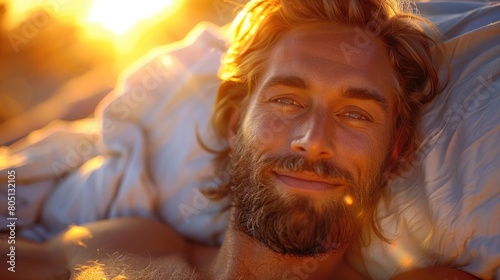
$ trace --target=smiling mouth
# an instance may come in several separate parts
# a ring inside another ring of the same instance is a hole
[[[304,190],[319,191],[331,190],[336,189],[343,185],[323,177],[321,177],[316,174],[312,172],[281,172],[273,171],[274,176],[281,182],[287,186],[290,187]]]

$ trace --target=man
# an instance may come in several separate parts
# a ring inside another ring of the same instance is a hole
[[[229,138],[232,146],[218,155],[220,169],[232,169],[232,181],[226,186],[222,186],[218,193],[233,195],[233,201],[242,212],[235,214],[247,235],[264,225],[281,225],[271,230],[267,237],[258,234],[258,238],[268,238],[283,230],[287,237],[273,239],[277,243],[287,242],[299,230],[299,238],[330,237],[328,230],[341,227],[331,242],[343,245],[360,231],[360,225],[373,222],[374,206],[389,175],[398,173],[403,167],[399,162],[410,157],[416,145],[414,126],[418,109],[436,95],[438,86],[437,75],[431,61],[430,47],[436,43],[429,37],[392,1],[376,1],[359,4],[335,1],[325,4],[288,1],[278,2],[250,3],[236,27],[237,31],[221,69],[222,82],[213,119],[213,125],[221,138]],[[283,211],[289,213],[296,224],[279,224],[277,215]],[[304,231],[309,222],[324,226],[324,232]],[[286,253],[303,250],[287,245],[279,249]],[[314,240],[299,240],[290,243],[316,245]],[[265,224],[257,224],[261,219],[267,219]]]
[[[356,246],[362,230],[379,232],[374,219],[375,204],[389,175],[401,171],[400,160],[409,158],[415,146],[414,117],[422,105],[438,93],[437,76],[432,66],[429,48],[435,43],[418,26],[401,13],[395,5],[384,1],[366,1],[361,4],[343,2],[329,3],[306,1],[252,1],[246,8],[236,25],[236,35],[225,61],[214,124],[219,136],[227,139],[229,147],[217,163],[221,169],[229,168],[231,176],[230,184],[221,187],[214,197],[230,195],[232,203],[229,227],[223,244],[216,256],[214,251],[177,240],[158,245],[157,254],[180,254],[191,262],[203,279],[306,279],[361,278],[343,259],[346,249]],[[115,221],[119,226],[103,226],[102,232],[91,231],[94,238],[86,241],[88,233],[76,237],[70,232],[54,240],[43,250],[65,252],[54,261],[65,264],[71,248],[59,247],[59,243],[83,242],[89,248],[126,249],[130,253],[140,252],[140,247],[147,248],[171,235],[162,225],[132,219]],[[469,276],[464,273],[448,269],[436,269],[429,272],[435,277]],[[139,225],[140,232],[148,232],[147,238],[131,231],[121,234],[129,225]],[[104,245],[103,236],[121,238],[116,245]],[[136,249],[122,245],[132,239]],[[205,255],[214,258],[212,262],[198,259]],[[168,261],[155,263],[160,269]],[[180,264],[190,275],[193,271]],[[82,263],[77,255],[75,263]]]

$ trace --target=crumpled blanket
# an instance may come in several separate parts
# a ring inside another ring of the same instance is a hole
[[[219,27],[206,23],[199,25],[181,42],[155,49],[124,72],[115,90],[101,102],[96,110],[96,118],[72,122],[55,121],[43,129],[33,132],[25,139],[9,147],[0,149],[2,184],[7,182],[7,170],[16,170],[16,209],[17,227],[22,229],[19,235],[35,240],[45,240],[67,228],[70,224],[79,224],[103,219],[126,216],[152,217],[167,222],[187,237],[202,243],[220,243],[223,238],[227,217],[219,214],[228,201],[210,202],[200,191],[200,187],[211,188],[226,175],[215,172],[211,165],[212,155],[201,148],[196,139],[196,127],[207,145],[216,149],[223,148],[222,144],[215,141],[208,127],[208,118],[218,86],[217,72],[222,54],[225,50],[225,40]],[[0,214],[3,220],[9,216],[6,207],[0,207]],[[1,197],[6,206],[7,188],[2,186]]]

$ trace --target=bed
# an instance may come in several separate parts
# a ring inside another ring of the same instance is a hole
[[[211,201],[201,194],[200,187],[210,188],[227,175],[216,171],[211,165],[214,156],[206,151],[196,142],[195,127],[211,147],[218,149],[226,145],[216,141],[208,125],[208,118],[218,85],[217,71],[226,41],[224,29],[209,23],[200,23],[184,40],[153,50],[122,73],[116,88],[103,99],[95,110],[95,117],[73,121],[55,121],[11,145],[0,148],[2,186],[0,197],[4,206],[7,202],[7,170],[16,170],[16,216],[20,236],[39,241],[48,239],[71,225],[124,216],[152,217],[166,222],[187,238],[206,244],[221,244],[228,214],[218,215],[229,201]],[[451,70],[449,83],[443,93],[425,107],[418,123],[421,145],[408,171],[390,182],[378,207],[385,234],[396,241],[391,244],[377,242],[349,256],[360,269],[375,279],[385,279],[409,268],[433,265],[452,265],[485,279],[500,278],[500,196],[500,97],[500,5],[486,2],[426,2],[416,4],[420,12],[435,23],[444,36],[444,47],[449,58]],[[1,207],[0,214],[4,220],[8,217],[7,208]],[[441,77],[447,76],[444,67],[440,72]]]

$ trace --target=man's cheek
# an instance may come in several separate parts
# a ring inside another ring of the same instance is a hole
[[[386,147],[382,147],[379,142],[370,141],[365,137],[361,136],[353,137],[346,135],[337,138],[336,148],[336,152],[333,157],[337,162],[342,163],[342,167],[352,171],[358,179],[361,174],[374,173],[373,168],[382,164]]]
[[[259,145],[269,145],[282,142],[286,136],[287,129],[288,125],[279,115],[268,113],[263,113],[255,117],[248,126],[248,133],[252,135],[253,141]]]

